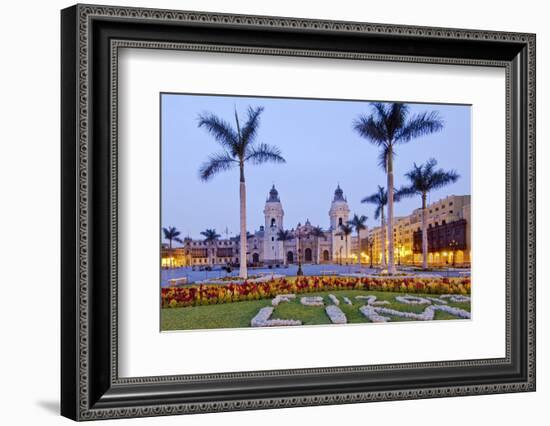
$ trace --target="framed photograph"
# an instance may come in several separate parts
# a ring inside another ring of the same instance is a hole
[[[62,304],[62,415],[75,420],[84,420],[530,391],[535,391],[535,35],[485,31],[100,6],[78,5],[62,10]]]

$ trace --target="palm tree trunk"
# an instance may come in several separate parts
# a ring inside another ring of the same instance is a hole
[[[350,268],[349,265],[349,260],[348,243],[349,235],[346,235],[345,238],[346,257],[346,263],[348,266],[348,272]]]
[[[347,265],[348,261],[348,257],[349,259],[348,252],[348,237],[349,236],[345,235],[345,256],[346,262],[345,262]]]
[[[385,225],[386,227],[383,208],[382,207],[381,218],[381,247],[382,245],[381,252],[382,255],[381,260],[381,266],[384,268],[386,265],[386,230]]]
[[[246,218],[246,190],[244,172],[244,168],[241,164],[240,171],[240,267],[239,276],[244,279],[248,278],[247,277],[247,241]]]
[[[428,238],[427,233],[428,223],[426,199],[426,193],[422,193],[422,243],[423,265],[423,269],[428,269]]]
[[[172,240],[170,237],[169,241],[169,245],[170,251],[169,249],[170,263],[170,269],[173,269],[173,263],[172,246]]]
[[[388,274],[395,274],[394,253],[393,228],[393,201],[394,189],[393,164],[392,153],[391,148],[388,154],[387,171],[387,179],[388,207],[388,242]]]
[[[370,245],[370,252],[369,250],[370,257],[369,255],[370,259],[370,267],[372,270],[373,266],[372,250],[372,245]]]

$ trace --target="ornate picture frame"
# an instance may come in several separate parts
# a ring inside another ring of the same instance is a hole
[[[61,414],[75,420],[85,420],[304,406],[531,391],[535,390],[535,34],[253,16],[89,5],[77,5],[61,11],[62,89],[61,153],[62,231],[61,333],[62,337]],[[504,358],[355,366],[328,366],[321,368],[144,377],[119,377],[117,296],[118,222],[117,126],[118,50],[124,47],[171,50],[188,50],[265,55],[498,67],[506,71],[506,177],[506,262],[506,354]]]

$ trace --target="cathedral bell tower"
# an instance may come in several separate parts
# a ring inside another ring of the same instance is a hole
[[[264,212],[265,222],[263,260],[265,264],[271,264],[282,263],[284,258],[283,246],[283,242],[278,240],[278,232],[283,229],[283,221],[284,213],[278,192],[273,184],[265,205]]]
[[[350,210],[348,206],[347,201],[340,186],[338,185],[334,193],[334,197],[329,211],[331,235],[332,239],[332,259],[340,263],[348,262],[350,257],[351,249],[351,235],[345,236],[340,234],[341,232],[340,226],[347,223],[349,219]]]

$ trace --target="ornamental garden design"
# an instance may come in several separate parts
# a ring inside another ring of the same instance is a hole
[[[446,320],[467,320],[471,318],[471,288],[470,105],[202,95],[194,94],[161,94],[161,144],[160,327],[162,331],[231,328],[256,328]]]

